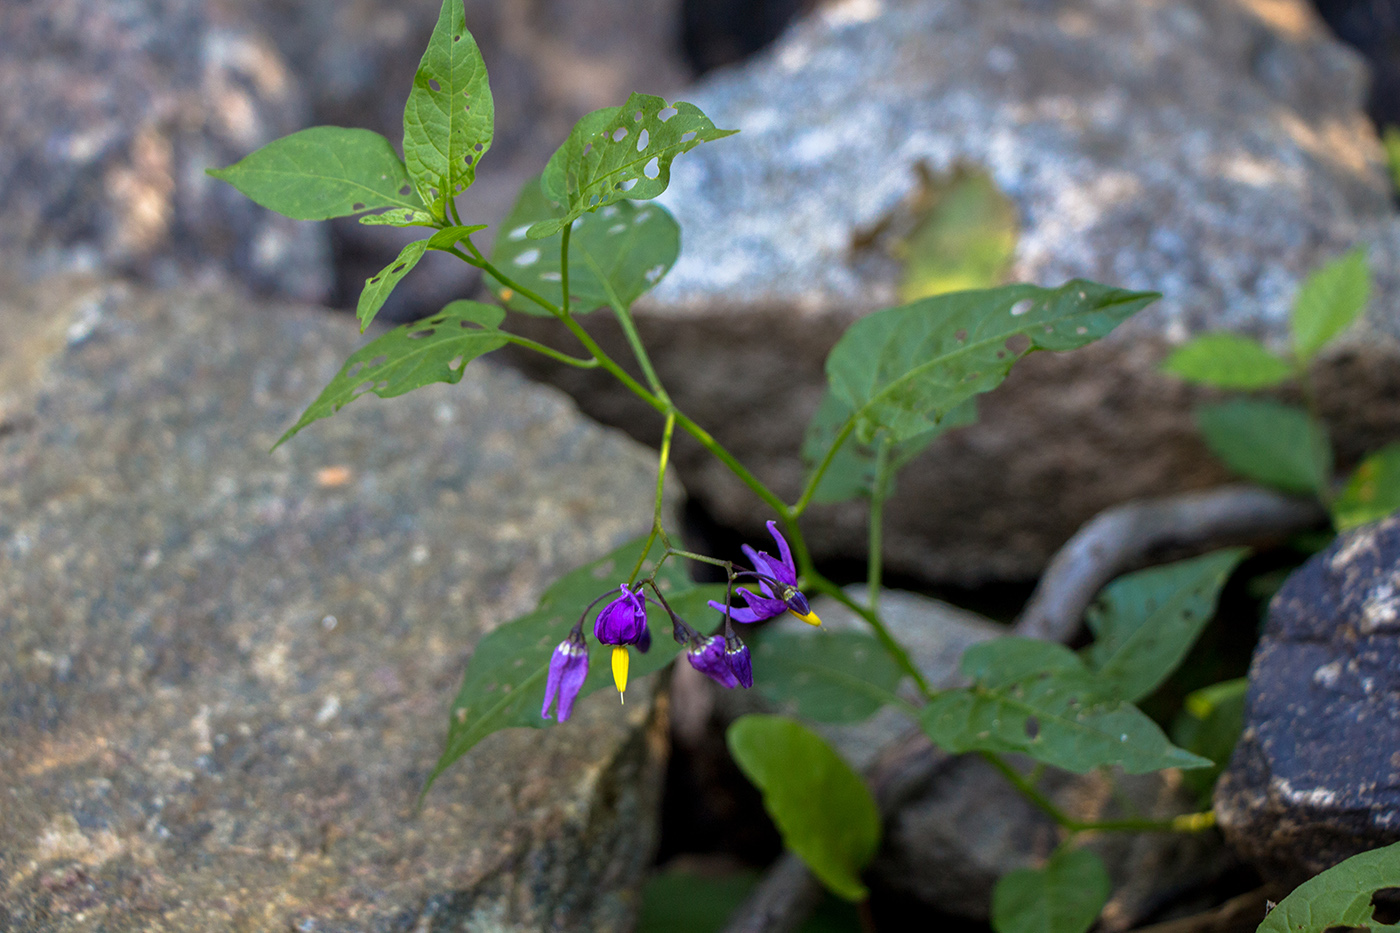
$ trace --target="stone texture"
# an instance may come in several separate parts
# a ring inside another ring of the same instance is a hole
[[[364,399],[269,454],[268,448],[360,340],[352,321],[310,308],[265,306],[211,291],[150,292],[101,280],[62,279],[0,288],[0,621],[0,928],[10,931],[629,930],[655,839],[667,720],[664,702],[639,683],[623,708],[602,694],[582,702],[567,727],[495,734],[445,774],[416,815],[413,802],[441,748],[447,709],[476,639],[528,608],[558,574],[629,539],[650,520],[652,457],[624,437],[586,422],[565,398],[485,361],[473,363],[458,386],[434,386],[388,402]]]
[[[1289,888],[1354,854],[1400,840],[1400,611],[1400,516],[1345,534],[1293,573],[1271,602],[1266,628],[1251,665],[1244,734],[1216,791],[1215,808],[1231,844],[1267,878]]]
[[[108,0],[100,3],[48,0],[42,3],[6,3],[0,10],[6,52],[0,56],[0,163],[0,248],[24,252],[31,274],[64,269],[118,272],[161,284],[232,274],[259,291],[308,300],[324,300],[331,285],[329,240],[323,227],[275,216],[204,173],[206,168],[226,165],[275,138],[306,126],[309,113],[295,80],[264,35],[229,19],[204,0]]]
[[[890,567],[932,579],[969,584],[1033,576],[1074,529],[1102,508],[1129,498],[1206,486],[1225,478],[1197,438],[1188,410],[1200,396],[1156,371],[1169,346],[1204,328],[1239,328],[1280,344],[1294,288],[1306,272],[1359,240],[1370,240],[1377,284],[1369,333],[1335,356],[1319,375],[1345,457],[1400,426],[1394,363],[1400,358],[1400,237],[1378,142],[1362,111],[1366,75],[1358,57],[1331,38],[1303,0],[995,0],[850,0],[827,6],[792,29],[771,51],[684,93],[718,123],[743,132],[678,159],[665,202],[685,228],[682,259],[645,304],[639,324],[673,397],[761,477],[794,496],[803,472],[794,452],[822,390],[824,355],[852,319],[893,302],[899,269],[878,231],[908,226],[925,168],[935,176],[961,165],[984,167],[1017,206],[1022,228],[1011,278],[1050,285],[1077,276],[1164,293],[1164,299],[1089,351],[1028,358],[981,407],[982,422],[942,440],[903,475],[887,521]],[[767,514],[724,469],[686,443],[676,457],[688,487],[723,522],[757,535]],[[651,431],[648,416],[602,381],[530,360],[527,364],[572,391],[590,413],[634,431]],[[854,558],[865,534],[859,507],[814,509],[805,524],[817,558]],[[625,343],[603,314],[591,321],[609,349],[626,356]]]

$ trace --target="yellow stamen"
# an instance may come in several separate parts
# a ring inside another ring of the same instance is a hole
[[[801,620],[813,626],[821,626],[821,620],[815,613],[810,611],[805,615],[797,613],[796,611],[789,608],[790,613]]]
[[[612,669],[615,683],[620,695],[620,699],[625,703],[624,695],[627,683],[629,664],[629,655],[625,646],[618,645],[613,648],[612,659]]]

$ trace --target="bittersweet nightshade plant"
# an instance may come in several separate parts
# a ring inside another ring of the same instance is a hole
[[[738,623],[755,623],[776,617],[788,612],[812,625],[820,625],[820,620],[811,610],[806,598],[797,587],[798,575],[790,547],[774,522],[769,520],[766,525],[778,547],[780,558],[757,551],[745,543],[741,548],[753,566],[753,571],[740,571],[734,575],[738,578],[751,578],[758,581],[760,594],[741,587],[736,592],[747,603],[745,607],[727,607],[722,603],[712,601],[709,605]]]
[[[571,714],[574,702],[587,677],[589,662],[587,648],[581,628],[576,627],[565,640],[558,645],[551,657],[543,704],[540,717],[548,719],[550,708],[558,697],[557,717],[560,722],[568,720]]]

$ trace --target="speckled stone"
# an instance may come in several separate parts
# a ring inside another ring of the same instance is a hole
[[[1231,844],[1269,879],[1289,888],[1354,854],[1400,840],[1400,516],[1345,534],[1293,573],[1271,602],[1266,628],[1251,665],[1244,734],[1216,790],[1215,809]]]
[[[625,708],[601,693],[582,702],[565,727],[495,734],[445,774],[416,815],[414,801],[442,746],[448,709],[473,645],[486,631],[528,609],[555,576],[628,540],[648,526],[655,464],[636,443],[584,420],[566,398],[485,361],[473,362],[459,386],[434,386],[391,401],[364,399],[270,453],[268,449],[361,340],[352,321],[314,308],[268,306],[209,291],[150,292],[106,281],[62,279],[0,289],[0,671],[0,928],[17,933],[65,931],[628,931],[634,919],[638,884],[651,858],[666,745],[666,704],[644,683],[629,691]]]

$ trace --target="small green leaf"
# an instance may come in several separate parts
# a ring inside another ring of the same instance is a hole
[[[422,210],[403,208],[397,208],[378,214],[364,216],[359,218],[360,223],[366,225],[382,225],[398,227],[419,226],[432,227],[438,225],[432,216]]]
[[[1338,531],[1343,531],[1384,518],[1400,509],[1400,443],[1392,443],[1367,457],[1354,471],[1342,493],[1332,505],[1333,521]]]
[[[759,672],[754,685],[774,705],[810,721],[826,723],[849,723],[863,720],[876,713],[889,699],[901,678],[901,670],[875,638],[859,632],[831,632],[822,629],[799,632],[762,631],[752,642],[754,669]]]
[[[1400,924],[1381,924],[1374,919],[1373,895],[1379,890],[1400,887],[1400,842],[1353,856],[1302,884],[1275,906],[1257,929],[1257,933],[1323,933],[1332,928],[1367,928],[1373,933],[1395,933],[1400,930]]]
[[[1206,445],[1233,470],[1257,482],[1289,492],[1325,496],[1332,468],[1331,449],[1324,429],[1301,409],[1270,400],[1237,399],[1225,403],[1202,406],[1195,415]]]
[[[550,236],[580,216],[621,200],[647,200],[659,196],[669,184],[670,166],[675,157],[704,142],[733,135],[737,130],[720,130],[694,105],[684,102],[667,103],[662,97],[633,93],[623,106],[596,110],[580,119],[563,145],[551,157],[541,179],[544,196],[562,208],[562,216],[538,221],[529,228],[528,235],[532,240]]]
[[[360,323],[362,333],[367,329],[399,281],[413,269],[428,249],[448,250],[459,240],[478,230],[484,229],[485,225],[449,227],[439,231],[427,239],[412,242],[403,247],[398,257],[384,269],[367,279],[357,304],[357,317]]]
[[[1098,856],[1088,850],[1061,848],[1040,869],[1016,869],[999,879],[993,891],[991,923],[996,933],[1085,933],[1094,922],[1110,896],[1111,882],[1104,864]]]
[[[1203,797],[1208,799],[1216,781],[1228,762],[1243,730],[1248,681],[1246,677],[1213,684],[1188,694],[1181,710],[1172,726],[1172,738],[1179,746],[1217,762],[1213,768],[1188,771],[1183,776],[1186,784]]]
[[[383,398],[394,397],[435,382],[458,383],[468,362],[505,344],[508,340],[497,328],[506,313],[499,307],[459,299],[432,317],[388,331],[351,355],[338,373],[296,422],[277,442],[274,449],[312,422],[332,414],[369,391]]]
[[[665,276],[680,254],[680,229],[671,214],[658,204],[639,204],[623,199],[581,219],[573,227],[570,240],[570,289],[574,313],[584,313],[609,304],[614,298],[626,308]],[[538,221],[562,216],[562,211],[544,196],[537,178],[525,184],[513,209],[502,226],[493,251],[492,263],[516,282],[558,306],[563,301],[559,258],[562,231],[542,239],[529,239],[526,232]],[[490,278],[488,282],[509,309],[547,317],[549,312]]]
[[[1177,348],[1162,365],[1164,370],[1189,381],[1221,388],[1250,390],[1274,386],[1292,377],[1294,373],[1288,362],[1274,355],[1255,340],[1232,333],[1208,333],[1200,336]]]
[[[1096,639],[1088,652],[1089,662],[1112,695],[1133,703],[1152,693],[1178,667],[1214,613],[1220,589],[1247,552],[1246,548],[1233,548],[1119,577],[1105,588],[1085,618]]]
[[[386,207],[421,209],[422,203],[411,189],[405,168],[387,138],[368,130],[318,125],[276,140],[227,168],[207,170],[209,175],[227,182],[260,205],[297,220],[321,220]]]
[[[443,0],[438,20],[418,68],[404,111],[404,153],[408,176],[434,218],[443,223],[447,218],[447,202],[474,182],[476,167],[491,145],[494,129],[494,107],[487,72],[475,40],[466,28],[463,0]]]
[[[744,774],[762,791],[765,808],[776,824],[787,847],[800,857],[831,892],[851,901],[865,900],[869,892],[859,876],[878,849],[881,826],[878,808],[863,781],[821,737],[794,721],[778,716],[746,715],[730,725],[726,738],[731,753]]]
[[[1370,276],[1365,247],[1358,247],[1311,274],[1304,282],[1295,301],[1291,319],[1295,352],[1299,360],[1305,363],[1337,335],[1353,323],[1365,308],[1370,295]]]
[[[902,442],[929,431],[953,408],[1001,383],[1016,360],[1033,350],[1066,350],[1080,347],[1109,333],[1116,325],[1160,296],[1153,293],[1130,292],[1076,279],[1054,290],[1024,284],[941,295],[874,313],[856,321],[840,339],[825,362],[831,392],[855,414],[858,440],[869,443],[881,427],[889,430],[891,441]]]
[[[931,202],[920,222],[899,250],[904,261],[898,295],[902,303],[938,294],[999,285],[1005,281],[1012,264],[1020,231],[1015,202],[1000,190],[992,176],[983,169],[960,167],[943,179],[929,179],[925,190]]]

